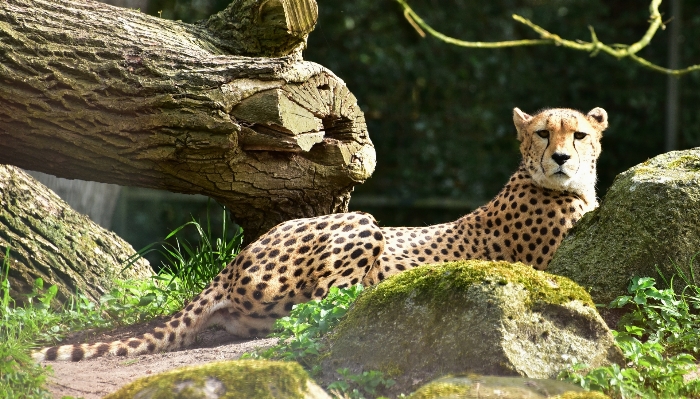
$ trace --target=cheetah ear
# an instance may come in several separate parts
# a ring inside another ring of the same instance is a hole
[[[513,111],[513,119],[517,132],[517,139],[522,142],[524,135],[525,130],[526,132],[526,127],[532,119],[533,117],[523,112],[519,108],[515,107]]]
[[[586,117],[593,126],[600,132],[604,131],[608,126],[608,116],[606,111],[603,108],[597,107],[588,112]]]

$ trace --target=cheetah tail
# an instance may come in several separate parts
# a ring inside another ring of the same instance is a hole
[[[196,337],[197,333],[205,327],[212,314],[222,307],[227,305],[225,300],[220,302],[215,306],[197,308],[193,313],[190,306],[174,315],[166,322],[155,327],[149,332],[135,337],[109,342],[101,342],[90,344],[63,345],[43,348],[32,353],[33,360],[38,363],[45,361],[78,361],[100,357],[109,354],[117,356],[133,356],[143,354],[161,352],[176,349],[191,344]],[[195,303],[198,297],[189,303]]]

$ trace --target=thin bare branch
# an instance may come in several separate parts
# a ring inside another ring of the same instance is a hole
[[[460,40],[443,34],[435,30],[416,14],[404,0],[395,0],[403,7],[405,17],[422,37],[426,36],[423,30],[440,40],[457,46],[473,48],[500,48],[535,45],[555,44],[576,50],[589,52],[591,56],[595,56],[601,51],[618,59],[629,58],[635,62],[649,69],[666,74],[677,76],[700,70],[700,64],[691,66],[681,69],[671,69],[659,66],[635,54],[648,45],[659,28],[665,28],[659,9],[662,0],[651,0],[650,8],[650,26],[640,40],[630,45],[618,44],[606,45],[598,39],[592,26],[588,26],[591,33],[591,42],[567,40],[556,34],[550,32],[529,20],[517,14],[512,15],[513,19],[527,26],[540,35],[541,39],[537,40],[528,39],[496,42],[476,42]]]
[[[476,48],[498,48],[519,46],[534,45],[551,44],[551,40],[523,40],[496,42],[473,42],[456,39],[443,34],[435,30],[421,19],[408,5],[404,0],[395,0],[400,3],[404,10],[404,14],[414,28],[415,29],[416,25],[422,28],[433,36],[445,42],[458,46]],[[424,33],[419,29],[416,30],[420,36],[424,37]]]
[[[426,36],[425,32],[420,28],[409,14],[409,10],[405,9],[407,10],[404,10],[404,16],[406,19],[412,26],[421,37],[425,38]]]

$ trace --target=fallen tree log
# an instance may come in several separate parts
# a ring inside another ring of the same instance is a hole
[[[41,278],[47,285],[57,285],[56,299],[63,304],[73,293],[80,292],[95,301],[115,287],[114,279],[145,278],[153,274],[148,262],[142,258],[129,267],[126,261],[135,254],[134,249],[115,234],[102,228],[87,217],[75,211],[53,192],[20,169],[12,166],[0,165],[0,265],[10,264],[7,276],[10,284],[10,296],[19,304],[24,303],[26,298],[23,294],[32,292],[34,279]]]
[[[141,13],[88,0],[3,0],[0,4],[0,162],[63,177],[208,195],[228,207],[249,241],[279,222],[289,219],[345,211],[354,186],[368,178],[375,168],[375,152],[366,130],[364,116],[344,82],[322,66],[302,60],[301,53],[318,14],[314,0],[236,0],[225,10],[195,25],[155,18]]]

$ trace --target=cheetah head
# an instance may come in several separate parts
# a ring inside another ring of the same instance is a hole
[[[546,109],[533,116],[527,114],[515,107],[513,116],[524,164],[536,184],[549,189],[576,193],[595,206],[596,161],[601,151],[600,141],[603,131],[608,127],[608,118],[606,110],[596,107],[585,115],[573,109]]]

